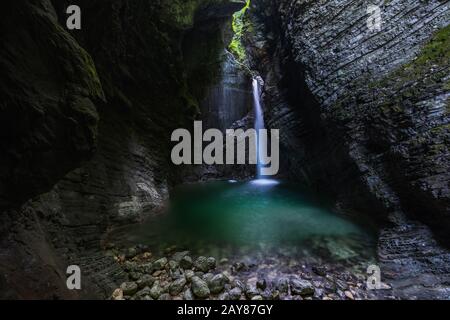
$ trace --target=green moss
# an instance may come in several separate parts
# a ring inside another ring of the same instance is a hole
[[[80,48],[79,53],[80,53],[80,57],[82,61],[82,66],[88,75],[88,80],[89,79],[88,83],[90,94],[95,97],[99,97],[104,100],[104,95],[101,83],[94,63],[91,57],[84,49]]]
[[[442,133],[444,131],[450,131],[450,124],[443,124],[445,125],[438,126],[432,129],[431,132],[434,133]]]
[[[245,47],[243,44],[242,39],[244,32],[248,30],[249,25],[246,20],[246,12],[250,6],[250,0],[247,0],[245,7],[240,11],[234,14],[233,19],[232,26],[234,34],[233,38],[229,46],[229,49],[235,56],[240,62],[244,62],[246,59],[246,54]]]
[[[429,70],[432,65],[448,65],[450,58],[450,25],[449,25],[435,33],[431,40],[429,42],[422,50],[418,57],[411,63],[407,65],[401,73],[405,76],[410,76],[419,75]]]
[[[446,26],[435,33],[430,40],[422,49],[416,59],[393,72],[389,75],[381,80],[376,81],[369,84],[369,89],[380,89],[382,93],[386,88],[386,92],[397,92],[396,96],[390,98],[382,106],[383,112],[401,112],[398,108],[405,100],[414,100],[419,97],[431,87],[439,86],[444,90],[450,90],[450,81],[443,82],[442,80],[446,75],[445,67],[449,66],[450,56],[450,26]],[[449,109],[447,103],[447,112]]]

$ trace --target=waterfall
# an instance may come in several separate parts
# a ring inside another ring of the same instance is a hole
[[[265,129],[264,116],[261,104],[261,91],[262,93],[261,87],[262,79],[259,77],[255,77],[252,84],[253,88],[254,109],[255,117],[255,121],[254,125],[257,133],[256,145],[257,157],[257,167],[256,176],[258,180],[262,178],[261,174],[262,164],[261,160],[263,152],[265,152],[266,144],[260,142],[260,134],[259,130]]]

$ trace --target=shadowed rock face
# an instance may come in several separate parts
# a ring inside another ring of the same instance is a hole
[[[204,69],[215,62],[225,46],[222,42],[200,56],[187,58],[183,42],[185,35],[200,28],[206,37],[194,39],[190,47],[204,47],[205,39],[220,38],[221,25],[229,20],[231,13],[245,5],[239,1],[142,1],[35,1],[2,3],[2,43],[6,48],[0,53],[1,89],[2,95],[0,141],[2,147],[0,165],[1,248],[0,275],[1,296],[12,298],[41,298],[106,297],[122,276],[122,272],[112,260],[100,253],[101,238],[108,226],[136,221],[159,210],[167,199],[169,186],[180,179],[175,168],[170,165],[170,134],[176,128],[188,126],[199,111],[199,103],[206,91],[205,85],[215,82],[216,74]],[[84,284],[82,292],[69,292],[65,286],[65,268],[72,263],[79,265],[83,271]],[[66,9],[69,4],[78,4],[82,9],[82,29],[68,32],[65,26]],[[196,82],[188,78],[190,69],[203,73],[204,78]]]
[[[339,206],[347,211],[364,212],[370,216],[389,220],[391,227],[382,229],[380,240],[380,260],[390,278],[399,280],[395,290],[399,297],[414,297],[424,286],[429,297],[442,297],[449,294],[445,286],[449,252],[437,243],[428,228],[419,222],[411,222],[411,218],[425,222],[447,244],[450,229],[449,158],[449,88],[448,84],[450,7],[447,1],[388,1],[381,5],[383,23],[381,32],[372,32],[367,27],[366,3],[362,1],[302,1],[281,0],[254,2],[250,17],[255,33],[246,40],[254,65],[259,67],[267,81],[266,100],[268,121],[272,127],[284,128],[281,140],[288,174],[334,196]],[[415,278],[415,284],[403,280]]]
[[[99,116],[97,110],[104,100],[104,94],[92,59],[80,45],[58,24],[55,12],[48,1],[20,1],[16,3],[6,2],[1,5],[2,16],[1,27],[2,52],[0,54],[0,67],[2,76],[0,84],[1,105],[0,110],[0,209],[19,204],[33,196],[47,191],[70,170],[93,155],[95,148]],[[28,21],[22,24],[17,21]]]

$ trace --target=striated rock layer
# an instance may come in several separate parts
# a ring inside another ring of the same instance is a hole
[[[254,1],[247,17],[249,25],[247,34],[244,38],[252,64],[264,75],[266,82],[266,120],[272,128],[281,128],[282,155],[286,174],[334,197],[343,212],[365,213],[379,222],[389,222],[380,233],[380,259],[383,264],[382,271],[397,284],[394,289],[396,296],[413,298],[424,287],[429,297],[448,297],[448,271],[449,251],[436,242],[449,243],[450,220],[449,103],[450,94],[449,79],[449,38],[450,7],[448,1],[386,1],[380,3],[382,19],[381,30],[370,30],[367,25],[367,3],[363,1],[306,1],[279,0],[275,1]],[[399,280],[415,278],[414,284]],[[434,234],[422,222],[432,228]]]

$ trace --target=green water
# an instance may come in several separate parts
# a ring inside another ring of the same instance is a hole
[[[325,202],[294,185],[269,180],[245,182],[215,182],[177,187],[172,194],[169,213],[152,219],[145,223],[124,232],[130,243],[143,243],[164,246],[175,245],[179,247],[208,254],[225,255],[224,250],[228,252],[243,250],[255,254],[259,252],[268,253],[286,250],[289,254],[300,253],[338,259],[348,259],[373,256],[374,250],[373,233],[355,222],[331,210]]]

